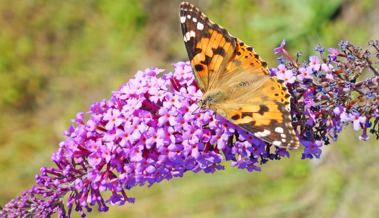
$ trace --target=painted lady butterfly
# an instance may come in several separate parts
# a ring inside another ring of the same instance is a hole
[[[284,148],[298,148],[299,142],[291,123],[290,106],[290,96],[283,81],[271,76],[266,62],[262,60],[252,47],[248,46],[243,42],[229,34],[225,29],[208,19],[204,13],[194,6],[184,1],[180,6],[180,21],[185,44],[198,86],[203,93],[202,99],[198,103],[202,109],[212,109],[225,118],[257,137],[276,146]]]

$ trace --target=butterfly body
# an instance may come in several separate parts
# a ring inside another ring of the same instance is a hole
[[[225,118],[230,121],[259,138],[278,147],[295,148],[299,145],[298,139],[291,123],[290,110],[290,96],[283,82],[275,77],[271,76],[267,67],[267,63],[261,59],[254,49],[235,37],[231,36],[225,29],[211,21],[201,11],[191,4],[183,2],[180,7],[180,19],[183,36],[189,58],[194,71],[195,78],[198,86],[204,94],[198,102],[201,109],[211,109]]]

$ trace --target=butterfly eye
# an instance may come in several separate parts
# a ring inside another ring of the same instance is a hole
[[[199,108],[201,108],[203,110],[207,109],[207,104],[205,100],[201,99],[199,99],[198,102]]]

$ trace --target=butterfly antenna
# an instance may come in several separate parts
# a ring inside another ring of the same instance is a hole
[[[194,111],[191,112],[192,115],[198,114],[200,112],[200,108],[198,104]]]

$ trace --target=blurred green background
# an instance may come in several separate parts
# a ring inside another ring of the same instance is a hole
[[[62,132],[68,128],[71,119],[80,111],[87,111],[92,102],[106,98],[137,71],[150,67],[159,67],[172,70],[170,63],[187,59],[178,19],[179,0],[130,0],[96,1],[20,0],[16,1],[0,0],[0,187],[0,204],[3,205],[33,184],[35,175],[41,166],[51,166],[50,156],[57,148],[59,142],[64,139]],[[300,160],[300,151],[291,152],[292,158],[279,161],[272,161],[262,167],[262,172],[251,173],[229,167],[224,171],[217,172],[213,175],[187,173],[184,177],[163,182],[150,188],[138,187],[131,190],[130,196],[136,196],[136,204],[111,207],[109,212],[101,214],[97,212],[89,213],[88,217],[108,216],[113,217],[379,217],[379,160],[379,145],[374,139],[364,143],[357,140],[359,133],[352,131],[350,126],[341,134],[338,142],[326,147],[321,160]],[[250,45],[274,67],[277,63],[272,51],[283,39],[287,39],[287,47],[291,53],[301,50],[305,56],[311,54],[314,47],[319,43],[326,47],[335,47],[342,38],[366,48],[368,39],[379,39],[379,2],[375,0],[348,1],[338,0],[290,0],[244,0],[193,0],[194,4],[201,8],[210,18]]]

